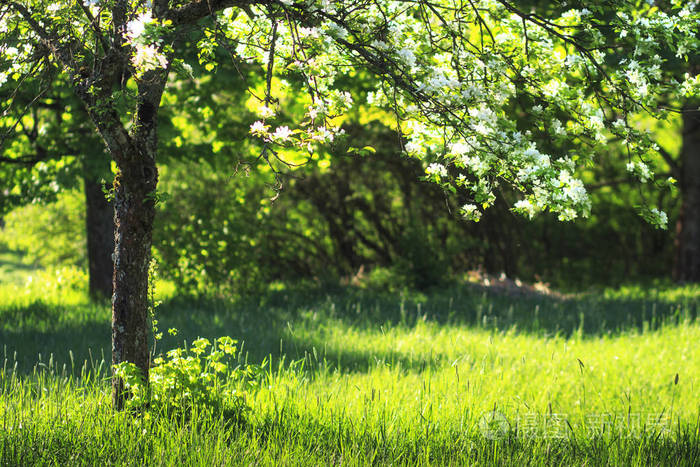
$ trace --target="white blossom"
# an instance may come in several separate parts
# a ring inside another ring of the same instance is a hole
[[[652,208],[650,211],[650,215],[652,216],[652,222],[662,229],[666,229],[668,224],[668,219],[667,214],[663,211],[661,211],[656,208]]]
[[[150,11],[145,11],[147,12],[142,13],[133,20],[127,23],[127,36],[132,39],[135,39],[142,35],[145,30],[146,25],[152,23],[153,19]]]
[[[439,163],[430,163],[426,169],[426,173],[429,175],[432,175],[440,177],[446,177],[448,174],[447,170],[445,166]]]
[[[627,170],[632,173],[636,175],[642,182],[647,182],[653,177],[653,173],[646,163],[640,161],[630,161],[626,166]]]
[[[270,118],[275,116],[275,110],[265,105],[263,105],[258,109],[258,113],[261,117],[265,119]]]
[[[532,204],[529,200],[525,199],[524,200],[520,200],[515,203],[514,208],[517,211],[523,214],[526,214],[529,218],[533,218],[539,211],[536,206]]]
[[[479,221],[483,213],[478,209],[476,205],[468,203],[462,206],[461,211],[464,217],[470,220]]]
[[[250,125],[250,131],[251,133],[256,135],[261,134],[265,134],[267,131],[265,124],[261,121],[257,121]]]
[[[410,67],[414,66],[416,63],[416,58],[414,53],[411,49],[403,48],[396,52],[398,56],[402,62]]]
[[[155,45],[142,45],[138,44],[135,48],[135,52],[131,60],[135,68],[140,72],[144,72],[157,69],[158,68],[166,68],[168,64],[167,59],[158,49]]]
[[[293,133],[289,128],[288,126],[280,126],[275,129],[275,131],[272,136],[277,139],[281,140],[285,140],[289,139],[292,135]]]

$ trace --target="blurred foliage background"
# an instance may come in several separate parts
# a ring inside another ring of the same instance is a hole
[[[599,163],[581,174],[593,196],[593,216],[566,224],[547,214],[530,221],[512,213],[509,208],[517,199],[514,193],[502,188],[499,202],[476,223],[463,220],[458,213],[466,194],[446,192],[424,180],[421,162],[401,155],[401,141],[392,127],[392,113],[360,105],[345,120],[347,138],[335,142],[326,152],[313,154],[308,161],[296,154],[285,155],[301,166],[268,165],[247,133],[258,104],[245,87],[262,83],[259,77],[244,68],[229,66],[199,81],[180,77],[163,99],[159,200],[153,251],[162,275],[174,281],[183,293],[254,293],[272,282],[291,281],[344,282],[393,289],[404,287],[423,289],[441,285],[476,270],[570,290],[598,284],[612,285],[670,276],[673,263],[674,232],[655,230],[638,216],[636,207],[648,202],[669,212],[670,227],[678,214],[678,197],[668,192],[643,192],[626,171],[624,151],[611,140],[609,153],[600,155]],[[0,243],[24,251],[26,260],[37,264],[86,267],[85,200],[80,181],[89,166],[108,166],[93,140],[81,140],[86,121],[79,110],[66,106],[63,110],[71,115],[44,124],[75,128],[64,133],[48,132],[71,148],[31,167],[0,167],[9,184],[0,203],[4,226],[0,231]],[[670,119],[660,126],[640,120],[639,126],[649,126],[666,152],[675,155],[680,151],[680,119]],[[282,125],[304,111],[304,103],[295,101],[297,83],[274,83],[286,98],[276,122]],[[370,78],[357,76],[346,83],[360,103]],[[662,160],[653,161],[661,176],[668,176],[669,169]],[[92,171],[110,185],[109,171]],[[531,117],[514,108],[526,125]],[[239,86],[220,86],[220,82],[239,82]],[[276,177],[275,169],[287,172],[283,178]],[[352,148],[367,146],[374,150],[357,151]],[[551,148],[554,153],[568,148]]]

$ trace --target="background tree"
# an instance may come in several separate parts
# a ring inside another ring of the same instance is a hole
[[[28,203],[45,203],[54,201],[59,190],[81,186],[84,192],[86,209],[84,225],[87,243],[80,253],[69,259],[78,263],[87,262],[89,277],[89,294],[95,298],[111,298],[113,268],[111,258],[113,247],[113,208],[105,198],[102,181],[111,179],[110,158],[83,109],[73,92],[60,77],[52,77],[53,87],[40,90],[33,87],[28,89],[4,87],[0,89],[0,100],[6,109],[2,119],[5,131],[2,140],[13,138],[2,146],[3,151],[0,157],[0,170],[3,174],[5,192],[0,194],[0,213],[5,213],[14,207]],[[56,225],[50,228],[57,232],[66,230],[66,226]],[[54,219],[57,224],[68,220]]]
[[[700,114],[697,100],[687,102],[684,110],[682,136],[683,143],[679,161],[672,166],[678,174],[680,191],[682,196],[682,203],[676,229],[676,257],[674,271],[674,279],[685,282],[700,282]]]

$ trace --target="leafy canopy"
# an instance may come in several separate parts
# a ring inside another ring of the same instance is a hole
[[[631,124],[631,115],[645,111],[658,118],[673,110],[660,105],[659,96],[697,97],[700,84],[698,77],[689,73],[680,80],[670,79],[664,70],[698,54],[698,1],[647,2],[643,1],[586,1],[586,8],[553,8],[562,12],[544,16],[506,0],[374,0],[354,1],[308,0],[154,0],[150,2],[139,0],[10,0],[0,6],[0,93],[3,109],[0,132],[3,143],[13,135],[32,103],[18,109],[13,97],[22,86],[34,86],[39,97],[59,77],[68,77],[103,136],[111,127],[102,120],[118,112],[123,126],[135,125],[138,106],[163,74],[173,70],[190,79],[195,71],[180,48],[194,39],[204,72],[213,71],[222,55],[216,51],[224,48],[235,62],[248,62],[259,67],[266,77],[266,87],[249,91],[258,101],[258,119],[250,122],[250,134],[261,142],[260,157],[275,167],[291,167],[297,162],[286,158],[287,148],[296,148],[312,159],[320,147],[342,134],[343,115],[356,103],[342,83],[368,73],[376,77],[374,88],[360,105],[379,105],[393,112],[407,154],[425,160],[427,177],[451,190],[465,189],[472,197],[462,208],[463,215],[476,221],[493,202],[500,184],[510,184],[523,194],[512,209],[530,217],[548,208],[565,221],[590,212],[590,199],[576,171],[592,163],[611,137],[625,142],[629,171],[641,181],[656,183],[649,163],[657,149],[649,137]],[[294,125],[277,124],[285,86],[306,92],[306,114]],[[642,215],[657,226],[666,226],[666,213],[647,207]],[[575,150],[552,150],[556,141],[576,141]],[[517,118],[515,109],[524,109],[530,119]]]

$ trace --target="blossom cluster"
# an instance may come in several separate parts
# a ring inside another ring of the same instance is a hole
[[[482,210],[494,203],[497,186],[506,182],[524,194],[512,209],[530,217],[547,209],[565,220],[588,215],[592,206],[583,182],[576,176],[579,167],[591,163],[610,138],[620,138],[630,150],[630,169],[643,183],[653,180],[653,172],[644,161],[654,149],[647,135],[629,126],[625,115],[657,107],[659,94],[670,91],[661,56],[668,49],[682,57],[698,49],[696,1],[687,2],[671,14],[650,8],[632,12],[622,9],[608,26],[600,27],[607,12],[595,5],[583,10],[569,10],[546,22],[533,22],[498,0],[477,1],[474,8],[455,9],[449,0],[431,2],[433,15],[416,4],[390,0],[364,1],[354,5],[326,0],[307,0],[303,2],[281,1],[277,7],[244,12],[233,9],[226,11],[221,22],[241,57],[279,75],[294,73],[306,82],[312,104],[305,120],[294,130],[269,124],[270,114],[251,126],[251,133],[268,142],[310,148],[310,143],[331,141],[340,129],[338,116],[347,111],[352,102],[337,85],[348,72],[368,68],[381,78],[367,95],[366,104],[390,109],[403,136],[405,153],[425,161],[427,178],[437,183],[465,188],[473,199],[461,210],[467,218],[478,220]],[[572,140],[582,141],[575,153],[544,151],[543,147]],[[691,76],[673,86],[681,93],[696,93],[697,79]],[[530,129],[522,128],[523,116],[512,112],[518,105],[528,114]],[[631,54],[620,55],[618,44],[628,41],[634,46]],[[661,226],[662,216],[647,216]],[[610,38],[609,25],[617,37]],[[303,20],[289,21],[294,16]]]
[[[131,46],[133,50],[131,58],[131,62],[139,76],[146,72],[161,68],[164,69],[168,67],[168,60],[162,49],[162,42],[159,38],[160,32],[160,23],[152,17],[150,11],[145,11],[132,20],[127,23],[124,37]]]
[[[700,49],[698,0],[673,1],[661,8],[647,3],[621,5],[612,13],[607,2],[588,2],[583,10],[551,5],[547,18],[519,10],[517,5],[500,0],[473,0],[459,7],[453,0],[407,2],[400,0],[271,0],[216,12],[214,21],[199,24],[198,58],[206,71],[215,69],[217,47],[224,43],[242,60],[258,67],[268,77],[257,120],[250,124],[250,133],[268,146],[291,147],[311,152],[341,136],[344,116],[355,105],[380,108],[394,117],[406,154],[423,160],[427,179],[444,186],[464,190],[470,198],[461,212],[474,221],[494,202],[498,186],[506,183],[522,193],[512,210],[530,217],[548,209],[564,220],[589,215],[590,199],[580,178],[581,168],[590,165],[613,137],[628,149],[628,170],[642,182],[654,182],[654,168],[648,165],[656,149],[647,134],[630,123],[630,116],[644,111],[663,117],[660,96],[690,100],[700,93],[700,78],[694,73],[678,73],[681,64]],[[152,17],[150,1],[130,6],[127,25],[119,30],[130,49],[137,80],[146,72],[168,68],[172,50],[163,44],[173,24]],[[58,33],[78,31],[97,43],[79,2],[49,1],[45,13]],[[289,123],[276,82],[290,78],[306,96],[300,98],[307,110],[297,123]],[[13,64],[0,73],[0,84],[26,71],[24,46],[0,42],[0,60]],[[90,2],[87,8],[107,23],[111,13],[98,2]],[[359,99],[349,93],[347,82],[361,76],[364,88]],[[0,31],[13,29],[19,15],[0,15]],[[658,225],[664,225],[664,216],[649,209],[643,215]]]

